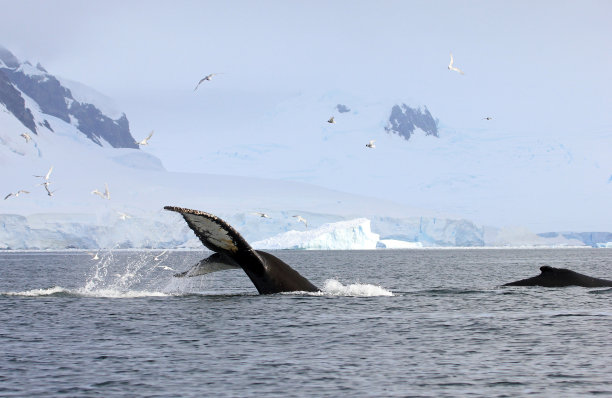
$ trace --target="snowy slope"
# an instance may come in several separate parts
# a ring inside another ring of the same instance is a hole
[[[6,105],[6,110],[15,115],[35,136],[42,127],[52,131],[48,118],[54,117],[74,126],[97,145],[109,144],[114,147],[139,149],[131,134],[127,117],[113,105],[113,101],[85,85],[65,79],[58,79],[39,64],[35,67],[28,61],[21,62],[7,49],[0,46],[0,104]],[[33,123],[31,114],[35,111],[39,113],[37,123]]]
[[[108,145],[99,146],[90,140],[73,125],[42,113],[31,98],[24,97],[37,122],[45,118],[53,129],[44,128],[28,142],[19,135],[27,129],[9,112],[0,105],[0,162],[2,169],[0,184],[6,194],[23,189],[32,192],[0,201],[0,248],[42,248],[149,247],[200,246],[179,216],[162,210],[164,205],[175,205],[200,209],[215,213],[227,219],[250,241],[265,239],[300,226],[292,215],[300,214],[308,218],[310,225],[316,227],[329,222],[365,217],[388,217],[397,222],[403,218],[423,214],[437,216],[434,212],[415,209],[376,199],[344,193],[303,183],[258,178],[208,174],[171,173],[165,170],[158,159],[142,150],[112,148]],[[52,166],[49,186],[54,196],[48,196],[36,175],[45,175]],[[110,201],[90,193],[96,189],[103,192],[105,183],[110,189]],[[266,211],[272,218],[262,219],[254,215],[254,211]],[[480,229],[466,221],[477,236]],[[121,213],[128,214],[126,219],[121,219]]]
[[[289,98],[250,123],[248,134],[228,116],[223,118],[224,123],[204,127],[216,134],[206,135],[206,145],[202,147],[197,158],[185,157],[182,162],[186,168],[211,172],[298,180],[357,194],[386,198],[411,206],[434,209],[486,225],[506,226],[525,225],[536,232],[563,230],[604,231],[612,229],[609,201],[612,196],[612,158],[609,154],[612,136],[609,129],[586,137],[578,130],[573,138],[558,138],[554,134],[531,130],[529,125],[516,131],[508,131],[498,128],[497,115],[491,120],[478,119],[466,126],[448,126],[434,108],[428,107],[433,117],[439,120],[438,138],[417,129],[408,140],[385,131],[394,106],[405,103],[414,109],[424,109],[424,104],[406,98],[360,98],[346,92],[332,91],[327,93],[301,93]],[[347,106],[351,111],[341,113],[337,111],[338,103]],[[376,140],[375,150],[364,147],[369,140]],[[521,115],[503,115],[502,109],[499,117],[520,119]],[[334,115],[336,124],[327,123],[328,118]]]
[[[305,183],[254,177],[241,177],[219,174],[174,173],[166,171],[159,160],[143,150],[113,148],[109,145],[99,146],[90,140],[73,125],[41,113],[33,100],[24,96],[38,123],[44,116],[54,131],[44,128],[27,144],[20,134],[27,130],[15,117],[0,106],[0,163],[3,167],[0,182],[6,193],[26,189],[32,192],[0,201],[0,248],[34,248],[161,247],[185,247],[200,248],[200,244],[178,215],[161,210],[164,205],[175,205],[213,212],[226,219],[251,242],[262,241],[302,227],[293,216],[299,213],[309,221],[309,228],[315,229],[327,223],[351,220],[364,217],[371,221],[371,234],[379,235],[379,240],[396,240],[429,246],[481,246],[487,244],[485,229],[468,220],[365,196],[350,194]],[[49,198],[35,175],[43,175],[53,166],[50,188],[55,194]],[[510,240],[491,240],[502,245],[525,244],[524,236],[511,236]],[[290,247],[311,247],[312,237],[301,235]],[[344,239],[322,239],[316,247],[336,248]],[[90,193],[95,189],[103,191],[105,182],[109,187],[112,200],[106,200]],[[438,139],[416,133],[409,142],[419,142],[419,137],[435,143]],[[267,212],[271,218],[265,219],[253,215],[255,211]],[[547,240],[529,233],[533,240],[543,245]],[[404,140],[397,136],[383,136],[382,141]],[[371,151],[367,156],[379,156],[379,152]],[[121,212],[129,216],[121,220]],[[393,247],[403,246],[392,242]]]
[[[612,134],[602,133],[601,142],[579,140],[564,142],[530,136],[527,129],[520,133],[496,131],[494,121],[476,121],[474,126],[452,129],[441,122],[432,129],[432,117],[437,119],[436,111],[407,98],[359,98],[345,92],[300,93],[277,104],[249,122],[250,135],[234,130],[245,128],[245,122],[235,123],[227,118],[204,136],[205,145],[187,139],[179,151],[184,168],[199,173],[175,173],[166,171],[160,160],[149,152],[159,144],[157,134],[144,149],[115,148],[102,138],[83,133],[81,121],[69,112],[73,104],[90,104],[108,120],[128,120],[105,96],[81,84],[50,75],[41,67],[10,59],[0,66],[28,76],[40,84],[56,80],[53,90],[69,90],[69,97],[61,97],[69,120],[49,114],[49,104],[43,106],[16,86],[14,88],[33,118],[36,132],[29,143],[19,135],[30,130],[4,105],[0,104],[0,185],[3,196],[23,188],[32,192],[0,201],[0,248],[127,247],[201,246],[178,216],[161,210],[164,205],[175,205],[213,212],[225,218],[251,242],[267,240],[300,227],[293,216],[299,214],[307,218],[312,229],[328,224],[367,217],[373,233],[393,247],[419,246],[548,245],[573,245],[581,242],[571,237],[543,237],[532,232],[566,230],[564,224],[585,225],[584,230],[610,230],[609,199],[612,195],[612,160],[605,144],[612,142]],[[415,131],[400,129],[402,134],[389,132],[401,124],[389,120],[398,105],[403,114],[411,114],[417,123]],[[51,166],[51,198],[33,175],[45,175]],[[306,247],[313,238],[301,233],[290,246]],[[109,185],[111,201],[91,194],[94,189],[102,191]],[[270,213],[270,220],[256,217],[254,211]],[[335,247],[329,238],[317,247]],[[374,150],[364,146],[369,140],[377,140]],[[186,155],[195,147],[199,154],[195,159]],[[529,222],[530,229],[511,227]],[[482,225],[511,226],[500,230]],[[326,122],[333,115],[335,124]]]

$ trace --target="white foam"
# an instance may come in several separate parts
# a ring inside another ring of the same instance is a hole
[[[45,296],[52,295],[58,293],[64,293],[70,291],[60,287],[56,286],[51,288],[43,289],[34,289],[26,291],[20,292],[7,292],[1,294],[12,296],[24,296],[28,297]]]
[[[365,297],[382,296],[393,296],[392,292],[380,286],[368,284],[359,284],[361,283],[345,285],[338,281],[333,279],[325,280],[325,283],[320,294],[324,295],[343,296]]]
[[[122,291],[115,289],[102,289],[92,290],[80,289],[71,293],[81,296],[88,297],[111,298],[129,298],[152,297],[166,297],[171,295],[165,293],[153,291],[144,291],[134,290]]]
[[[67,289],[57,286],[45,289],[35,289],[19,292],[6,292],[1,294],[5,295],[14,296],[33,297],[50,296],[58,293],[62,293],[84,297],[115,298],[128,298],[151,297],[161,297],[172,296],[169,294],[153,291],[144,291],[134,290],[122,291],[115,289],[103,289],[91,290],[83,288],[82,289],[72,290]]]

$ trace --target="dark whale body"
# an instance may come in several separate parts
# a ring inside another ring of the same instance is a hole
[[[612,287],[612,281],[609,280],[591,277],[571,270],[546,266],[540,267],[541,274],[534,277],[529,278],[505,284],[502,286],[532,286],[555,287],[577,286],[588,287]]]
[[[318,288],[283,261],[271,254],[253,249],[239,233],[230,225],[221,219],[211,214],[200,211],[171,206],[166,206],[164,209],[180,213],[187,223],[204,245],[216,253],[202,260],[189,270],[175,275],[177,277],[201,275],[221,270],[241,267],[253,283],[260,294],[267,294],[298,291],[317,292]]]

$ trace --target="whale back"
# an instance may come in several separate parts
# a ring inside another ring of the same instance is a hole
[[[612,287],[612,281],[588,276],[568,269],[558,268],[547,266],[540,267],[541,274],[534,277],[529,278],[505,284],[504,286],[532,286],[555,287],[577,286],[588,287]]]

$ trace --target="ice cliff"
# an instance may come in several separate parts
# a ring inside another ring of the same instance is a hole
[[[375,249],[379,240],[379,235],[372,232],[370,226],[370,220],[363,218],[358,219],[325,224],[313,230],[300,231],[292,230],[264,240],[252,243],[254,248],[261,249],[294,249],[327,250],[368,250]]]

